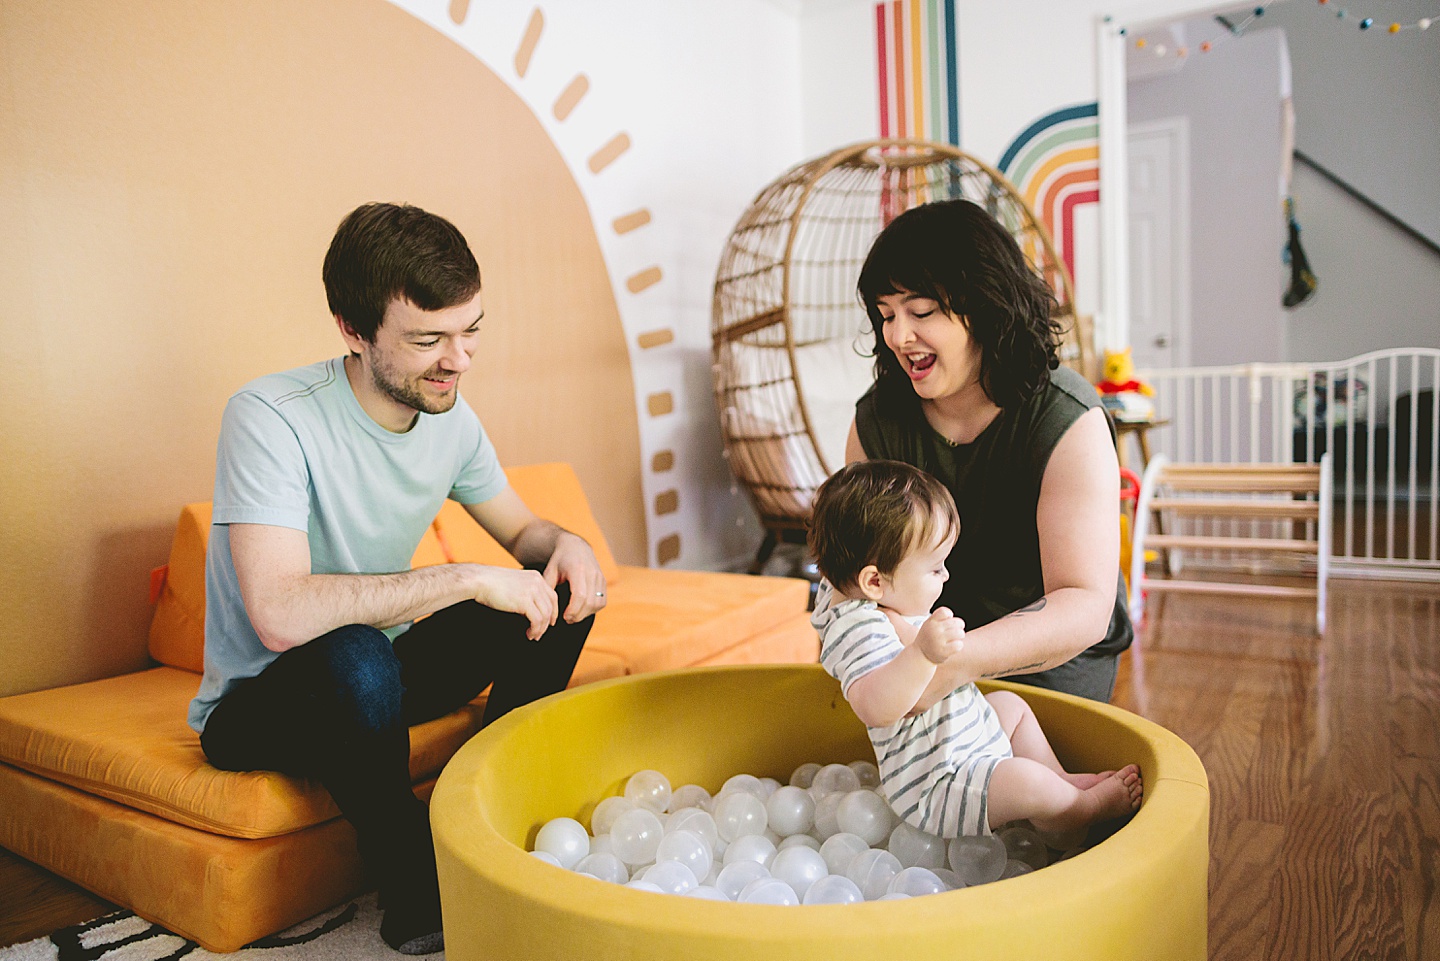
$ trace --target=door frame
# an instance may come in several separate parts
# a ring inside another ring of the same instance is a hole
[[[1171,209],[1173,218],[1170,224],[1173,274],[1172,297],[1172,334],[1174,345],[1171,355],[1172,367],[1186,367],[1190,365],[1191,329],[1191,273],[1190,258],[1191,236],[1189,123],[1185,116],[1178,115],[1155,121],[1127,126],[1127,159],[1126,184],[1128,192],[1128,150],[1129,138],[1136,135],[1160,135],[1170,142],[1171,178]],[[1127,250],[1129,235],[1127,194]],[[1129,281],[1129,263],[1127,258],[1127,285]]]

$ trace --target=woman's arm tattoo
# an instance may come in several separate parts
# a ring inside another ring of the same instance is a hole
[[[1047,598],[1043,596],[1032,603],[1015,611],[1010,616],[1017,616],[1037,612],[1044,609],[1047,603]]]

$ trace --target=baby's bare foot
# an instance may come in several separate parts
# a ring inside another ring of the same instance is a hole
[[[1086,790],[1114,775],[1116,771],[1106,771],[1098,773],[1063,773],[1062,777],[1077,789]]]
[[[1143,796],[1143,785],[1138,765],[1131,764],[1126,766],[1093,786],[1087,792],[1097,801],[1097,821],[1126,815],[1138,810]]]

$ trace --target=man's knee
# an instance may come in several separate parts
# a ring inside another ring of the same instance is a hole
[[[362,723],[377,727],[384,727],[400,714],[403,691],[399,664],[388,636],[374,627],[357,624],[338,628],[309,643],[316,646],[315,655],[322,659],[337,700],[341,706],[353,712]]]

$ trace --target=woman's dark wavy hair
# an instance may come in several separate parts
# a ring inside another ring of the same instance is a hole
[[[1048,383],[1049,372],[1057,367],[1062,326],[1054,317],[1058,303],[1051,289],[1027,262],[1013,236],[981,207],[965,199],[928,203],[901,213],[884,229],[873,244],[860,273],[857,290],[871,320],[875,341],[876,392],[881,408],[893,413],[918,413],[919,399],[899,361],[885,343],[878,298],[903,291],[934,299],[961,322],[981,348],[980,383],[987,396],[1001,409],[1015,406],[1031,398]]]

